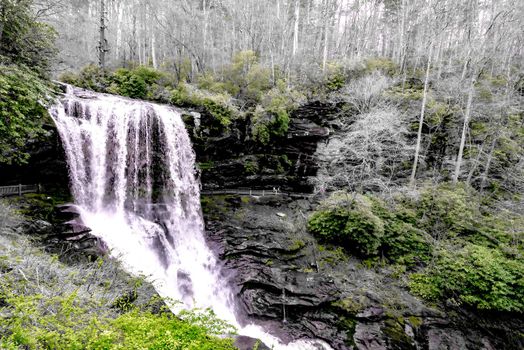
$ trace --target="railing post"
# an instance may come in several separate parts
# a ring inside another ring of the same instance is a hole
[[[22,186],[20,183],[18,186],[18,195],[21,196],[22,194]]]

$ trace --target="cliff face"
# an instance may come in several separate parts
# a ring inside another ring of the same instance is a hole
[[[274,139],[267,145],[263,145],[251,139],[250,120],[233,120],[231,125],[225,130],[217,130],[212,116],[201,111],[192,111],[183,116],[190,131],[201,173],[202,186],[206,190],[229,188],[269,189],[278,188],[283,191],[310,192],[312,188],[309,179],[317,174],[317,162],[314,156],[318,143],[327,138],[329,134],[329,129],[302,112],[305,110],[298,110],[292,116],[287,133],[284,137]]]
[[[69,183],[67,165],[63,148],[57,131],[55,125],[46,125],[47,135],[39,139],[32,140],[28,140],[26,146],[30,156],[29,163],[22,165],[10,165],[0,164],[0,185],[21,184],[39,184],[43,185],[44,191],[50,193],[59,194],[67,197],[69,192],[68,185]]]
[[[287,196],[246,197],[229,195],[203,197],[203,207],[208,238],[224,264],[224,276],[231,276],[231,283],[239,298],[239,304],[245,314],[260,321],[288,340],[304,337],[323,339],[335,349],[430,349],[521,349],[524,345],[521,334],[524,329],[522,318],[492,314],[479,315],[450,305],[429,305],[409,293],[405,285],[392,267],[369,267],[362,261],[348,255],[339,248],[321,245],[306,231],[306,219],[318,203],[315,197],[292,198]]]

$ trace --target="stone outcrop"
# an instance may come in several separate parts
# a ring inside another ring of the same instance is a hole
[[[305,228],[307,217],[315,205],[315,198],[294,199],[284,196],[254,197],[244,196],[211,196],[202,198],[208,240],[224,262],[224,276],[231,278],[231,284],[238,297],[241,310],[287,340],[305,337],[324,340],[335,349],[360,349],[364,350],[385,349],[521,349],[524,342],[519,336],[524,330],[522,319],[499,315],[478,315],[446,305],[430,306],[412,295],[390,267],[373,268],[333,247],[318,245]]]
[[[317,162],[314,156],[318,143],[330,136],[328,128],[311,119],[314,114],[305,114],[306,109],[301,109],[292,114],[287,134],[280,138],[275,138],[267,145],[263,145],[251,139],[250,118],[234,120],[228,128],[217,128],[215,119],[203,110],[186,112],[184,119],[191,135],[194,147],[201,172],[201,179],[204,189],[235,188],[247,188],[258,189],[275,187],[283,190],[303,192],[311,190],[310,178],[316,175],[317,167]]]

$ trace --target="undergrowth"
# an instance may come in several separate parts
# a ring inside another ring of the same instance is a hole
[[[151,285],[142,278],[131,277],[124,272],[114,259],[101,258],[91,263],[65,265],[57,256],[48,255],[39,244],[20,232],[24,219],[16,214],[4,201],[0,203],[0,348],[5,349],[223,349],[234,349],[232,339],[222,336],[234,333],[234,328],[216,318],[210,310],[186,311],[176,315],[170,312],[165,301],[158,296]]]

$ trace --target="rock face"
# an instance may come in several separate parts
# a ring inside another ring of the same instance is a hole
[[[75,205],[66,204],[57,206],[54,211],[45,218],[51,222],[39,219],[27,222],[22,231],[37,236],[45,247],[47,252],[59,255],[61,259],[67,262],[86,262],[93,261],[107,252],[107,248],[99,238],[91,234],[91,229],[85,226],[80,218],[80,215]]]
[[[65,160],[65,156],[58,133],[54,125],[46,125],[47,135],[35,140],[28,140],[27,150],[30,155],[29,164],[21,165],[10,165],[0,164],[0,185],[21,184],[41,184],[44,191],[48,193],[58,193],[62,196],[69,196],[68,183],[69,185],[67,165]]]
[[[282,190],[303,192],[312,190],[308,179],[316,175],[317,163],[314,157],[318,142],[328,137],[329,129],[312,120],[311,116],[304,113],[305,109],[301,109],[292,115],[287,133],[284,137],[274,139],[267,145],[263,145],[251,139],[250,119],[233,120],[229,128],[221,128],[216,126],[216,120],[203,110],[187,112],[184,119],[190,131],[201,173],[201,179],[204,189],[239,188],[265,189],[274,187]]]
[[[366,268],[362,262],[333,247],[321,246],[305,231],[306,219],[315,204],[315,198],[264,197],[211,196],[202,198],[208,240],[224,262],[224,274],[231,277],[231,284],[239,299],[241,310],[287,340],[308,337],[325,340],[335,349],[519,349],[524,346],[524,340],[519,336],[524,330],[522,319],[492,315],[480,317],[464,311],[430,307],[409,293],[404,283],[395,277],[395,273],[388,268]]]

